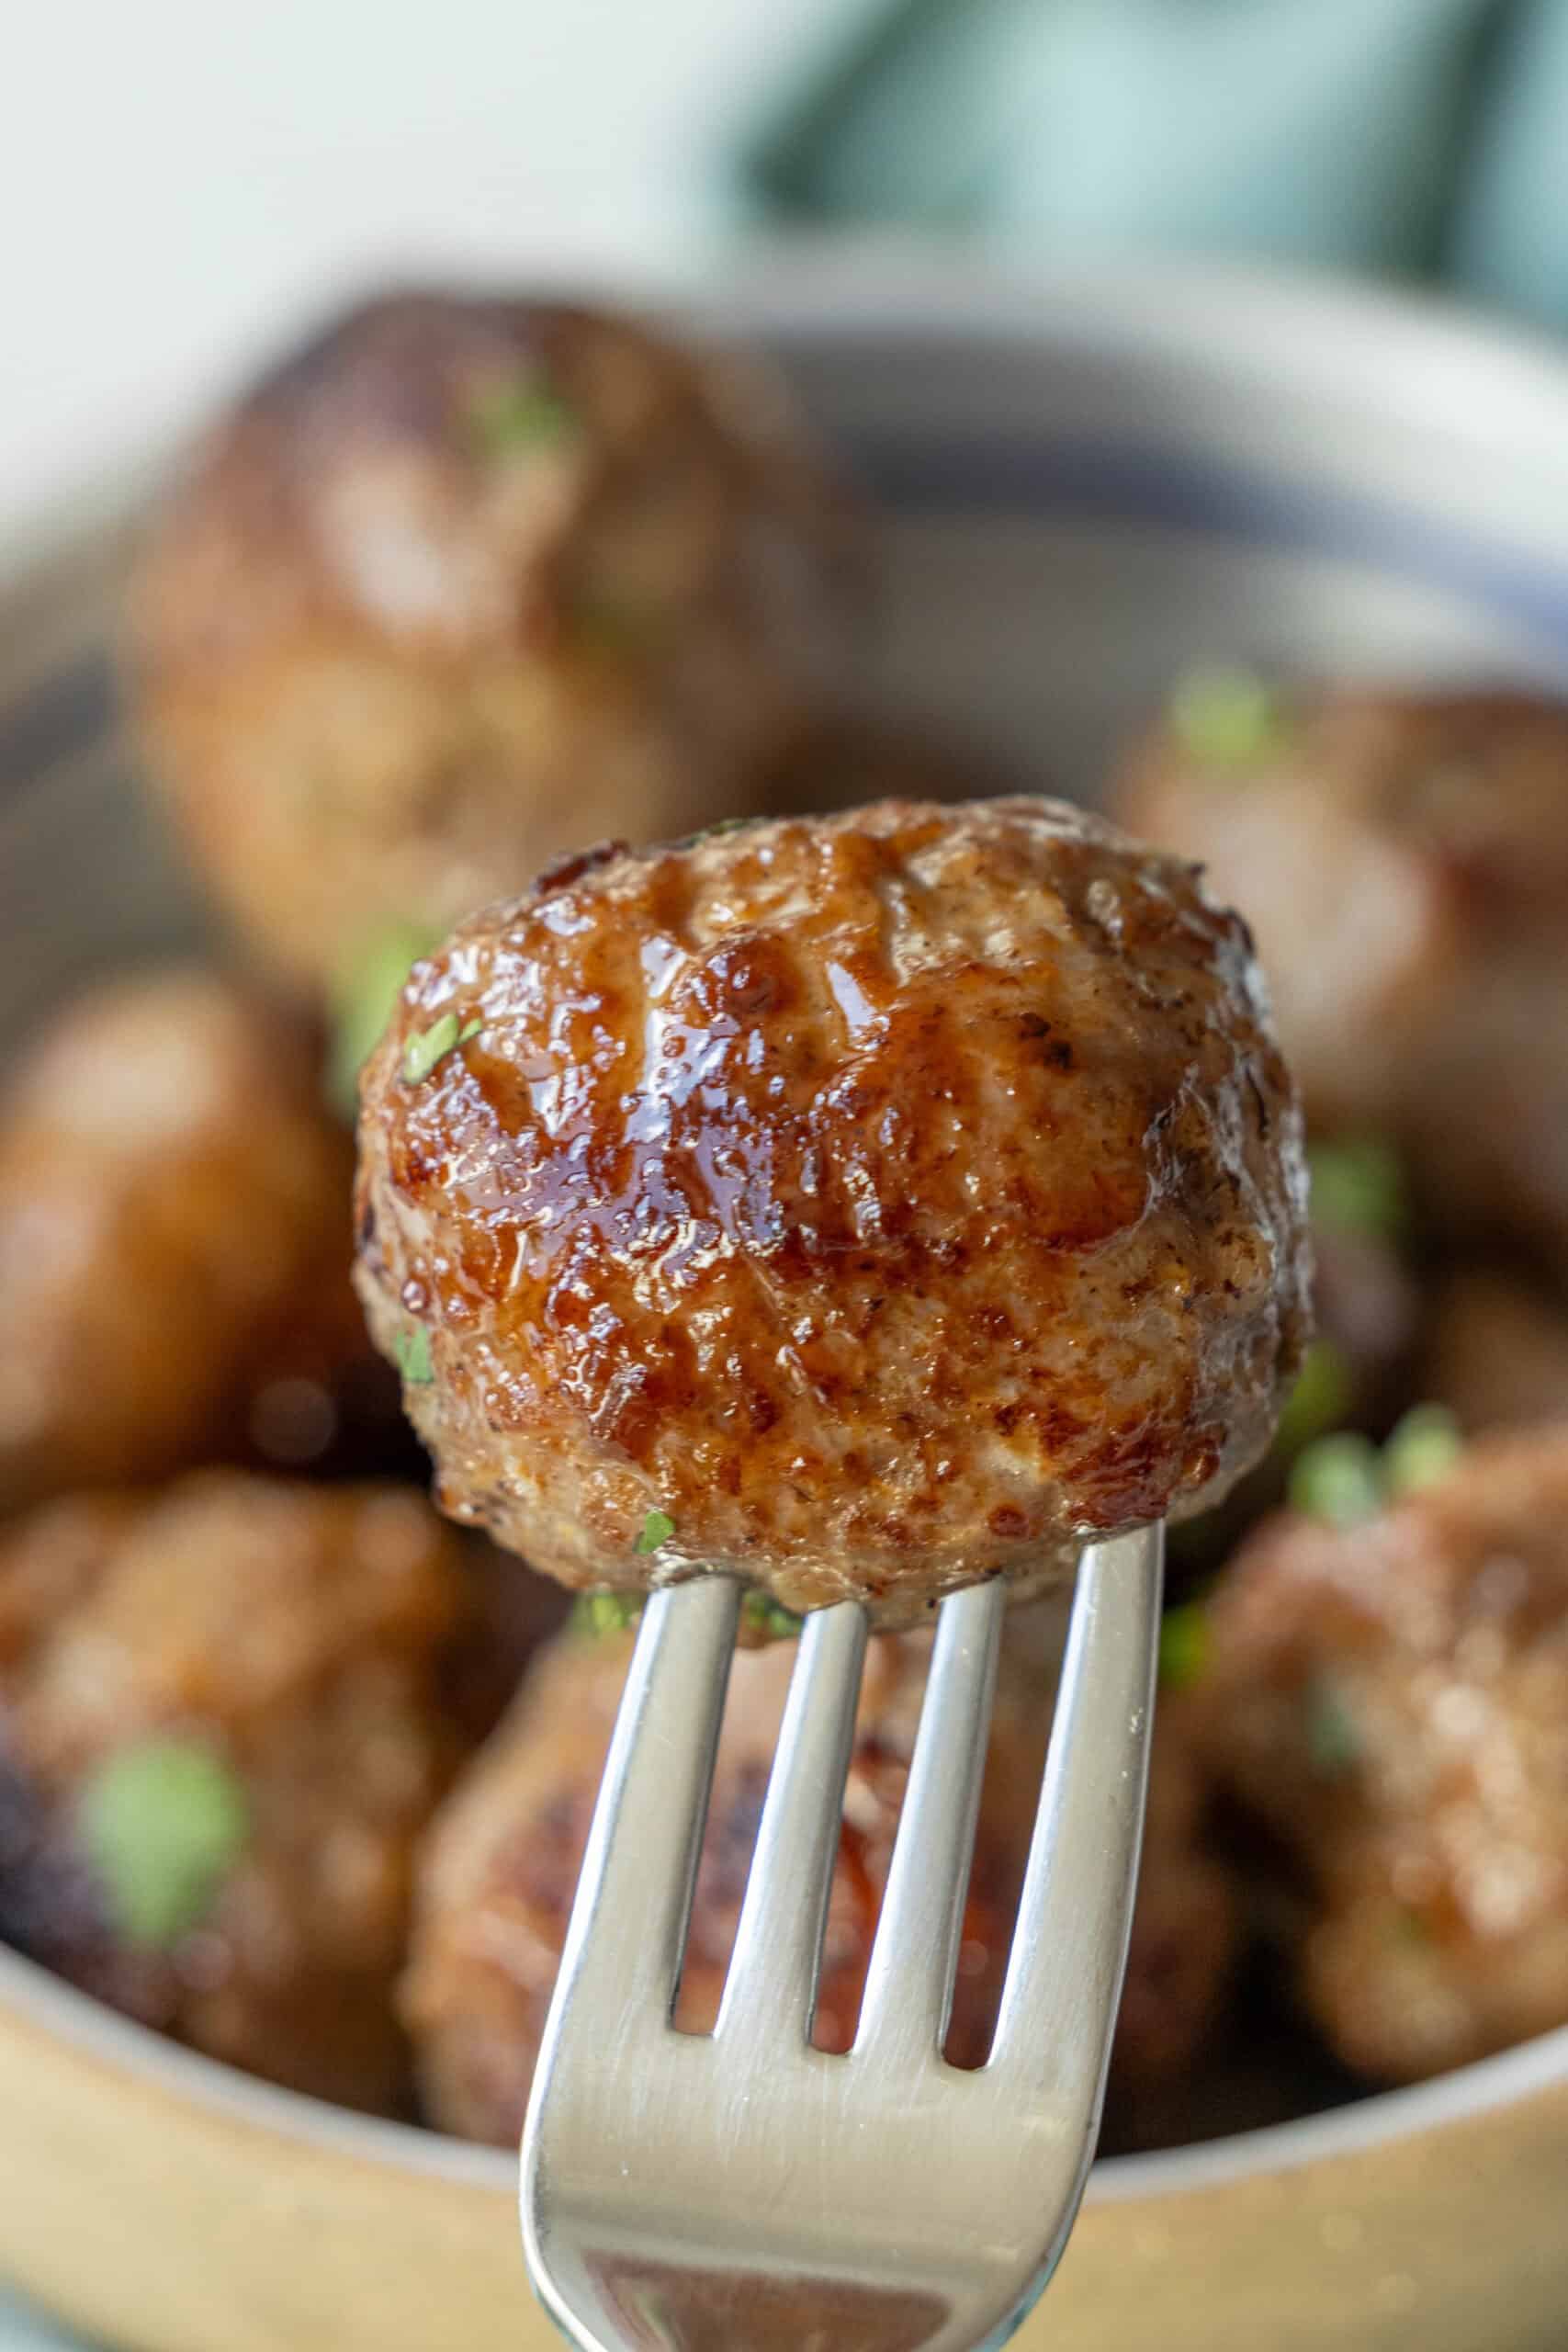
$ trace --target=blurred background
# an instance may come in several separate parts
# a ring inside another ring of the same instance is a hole
[[[448,0],[441,9],[398,12],[360,0],[283,0],[265,10],[146,0],[137,9],[36,9],[11,37],[0,154],[8,319],[0,378],[0,520],[14,538],[193,414],[313,308],[367,282],[423,269],[600,277],[624,287],[678,285],[750,239],[787,231],[939,235],[1020,257],[1172,249],[1359,271],[1441,287],[1551,329],[1568,324],[1568,0],[797,0],[769,9],[751,0]]]

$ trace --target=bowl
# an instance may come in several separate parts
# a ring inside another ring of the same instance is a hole
[[[1318,284],[1188,269],[1014,277],[888,249],[772,255],[708,308],[718,324],[769,343],[887,514],[890,617],[869,698],[971,733],[1042,781],[1088,795],[1116,737],[1189,662],[1219,656],[1338,673],[1510,678],[1568,689],[1568,365],[1543,348],[1414,303]],[[162,2041],[0,1951],[0,2274],[98,2338],[154,2352],[544,2352],[558,2340],[527,2293],[518,2247],[513,2159],[279,2091]],[[1381,2352],[1560,2343],[1568,2312],[1568,2030],[1426,2085],[1184,2151],[1101,2162],[1051,2294],[1017,2341],[1090,2352],[1274,2352],[1353,2341]],[[200,937],[200,916],[128,784],[107,650],[133,497],[122,513],[62,546],[0,596],[0,1038],[90,970],[142,960]]]

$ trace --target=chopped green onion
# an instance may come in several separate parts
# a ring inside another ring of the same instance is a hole
[[[1293,1455],[1343,1421],[1353,1401],[1355,1384],[1350,1365],[1343,1351],[1328,1340],[1317,1340],[1306,1351],[1300,1374],[1280,1415],[1276,1442],[1285,1454]]]
[[[1325,1779],[1340,1779],[1355,1768],[1360,1758],[1361,1741],[1356,1719],[1341,1687],[1330,1677],[1321,1674],[1314,1679],[1307,1694],[1306,1733],[1308,1755],[1314,1771]]]
[[[1190,1601],[1168,1611],[1161,1621],[1159,1643],[1159,1680],[1161,1687],[1179,1690],[1190,1687],[1198,1680],[1206,1667],[1209,1645],[1209,1631],[1204,1607],[1201,1601]]]
[[[742,1621],[747,1630],[768,1638],[787,1639],[798,1636],[803,1622],[800,1616],[787,1609],[761,1590],[752,1589],[746,1594],[742,1605]]]
[[[1383,1479],[1388,1497],[1394,1499],[1416,1491],[1441,1478],[1451,1468],[1462,1451],[1463,1442],[1460,1422],[1452,1412],[1441,1405],[1427,1403],[1412,1408],[1398,1422],[1386,1442],[1382,1453]]]
[[[411,1034],[405,1042],[401,1068],[402,1078],[410,1086],[423,1081],[458,1044],[461,1036],[461,1024],[457,1012],[447,1012],[425,1030]]]
[[[1189,673],[1175,687],[1168,705],[1169,725],[1186,752],[1208,766],[1239,768],[1279,752],[1290,739],[1288,718],[1278,694],[1258,674],[1236,668],[1204,668]]]
[[[1321,1437],[1303,1449],[1292,1467],[1287,1492],[1292,1509],[1346,1527],[1376,1513],[1383,1499],[1382,1472],[1377,1450],[1369,1439],[1350,1430]]]
[[[1382,1136],[1370,1135],[1311,1147],[1308,1153],[1311,1216],[1325,1231],[1365,1235],[1397,1242],[1406,1234],[1411,1218],[1403,1163],[1393,1146]]]
[[[332,1039],[326,1079],[327,1092],[334,1108],[352,1119],[357,1107],[358,1071],[384,1033],[414,963],[439,944],[440,933],[431,927],[399,922],[372,935],[346,964],[333,989],[331,1008]]]
[[[486,386],[473,400],[468,412],[470,429],[482,455],[501,458],[515,453],[556,447],[573,437],[579,430],[579,419],[569,404],[558,395],[535,380],[518,379]]]
[[[473,1016],[462,1025],[457,1043],[460,1046],[469,1042],[480,1035],[485,1025],[481,1016]]]
[[[195,1741],[158,1736],[122,1749],[99,1767],[82,1792],[77,1819],[83,1848],[107,1890],[114,1928],[130,1943],[152,1949],[165,1949],[202,1920],[225,1877],[243,1850],[249,1833],[249,1809],[243,1788],[232,1770],[211,1749]]]
[[[645,1602],[644,1595],[604,1591],[581,1593],[574,1606],[573,1627],[578,1633],[598,1636],[621,1632],[635,1624],[640,1617]]]
[[[664,1511],[655,1509],[648,1512],[641,1531],[636,1541],[635,1550],[639,1555],[656,1552],[675,1533],[675,1521]]]
[[[434,1374],[429,1333],[424,1327],[416,1325],[398,1331],[394,1336],[393,1344],[395,1362],[403,1381],[412,1385],[432,1385]]]

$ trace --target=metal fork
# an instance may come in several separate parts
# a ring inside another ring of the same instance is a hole
[[[551,2317],[589,2352],[965,2352],[1003,2343],[1048,2280],[1075,2218],[1093,2150],[1125,1956],[1141,1836],[1158,1629],[1163,1531],[1156,1527],[1087,1548],[1082,1555],[1042,1796],[992,2052],[979,2071],[955,2070],[942,2054],[954,1979],[1004,1605],[999,1582],[963,1591],[942,1603],[908,1782],[852,2052],[830,2056],[810,2043],[822,1937],[867,1633],[864,1611],[849,1603],[809,1615],[804,1628],[719,2018],[711,2036],[685,2035],[671,2023],[740,1596],[733,1581],[710,1577],[661,1592],[648,1604],[617,1720],[536,2072],[523,2143],[522,2221],[529,2273]]]

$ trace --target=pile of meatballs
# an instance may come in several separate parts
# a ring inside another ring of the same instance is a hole
[[[216,424],[151,522],[129,591],[123,675],[145,781],[229,943],[212,964],[125,974],[62,1006],[22,1043],[0,1109],[0,1939],[93,1996],[212,2056],[319,2098],[503,2145],[518,2134],[639,1606],[650,1588],[718,1572],[746,1588],[676,2022],[702,2032],[716,2014],[803,1611],[855,1599],[873,1617],[813,2034],[850,2047],[943,1594],[998,1576],[1011,1597],[947,2053],[984,2061],[1032,1826],[1073,1565],[1083,1543],[1161,1518],[1172,1532],[1150,1806],[1106,2144],[1167,2145],[1429,2075],[1568,2020],[1568,712],[1523,695],[1312,687],[1222,669],[1180,679],[1087,812],[857,708],[854,680],[877,614],[874,529],[764,362],[606,311],[432,292],[373,301],[290,356]]]

